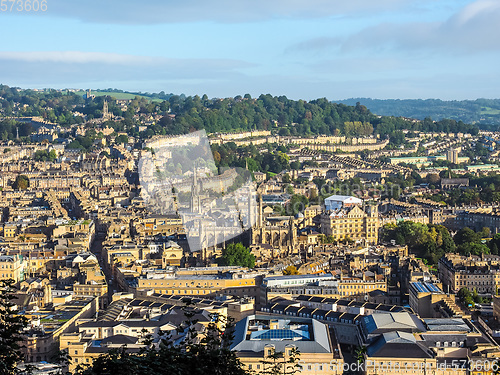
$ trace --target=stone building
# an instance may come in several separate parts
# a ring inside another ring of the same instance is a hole
[[[348,201],[345,205],[343,200],[339,200],[336,205],[330,203],[330,210],[326,210],[321,216],[321,229],[322,233],[328,236],[332,236],[337,241],[348,239],[355,241],[363,241],[369,244],[376,244],[378,240],[379,221],[378,214],[378,207],[375,205],[367,205],[363,208],[358,201]]]
[[[462,288],[466,288],[471,291],[475,289],[480,294],[496,295],[497,291],[500,286],[500,257],[492,255],[472,256],[467,257],[456,254],[447,254],[439,260],[438,267],[439,276],[443,284],[444,291],[450,293],[457,293]]]

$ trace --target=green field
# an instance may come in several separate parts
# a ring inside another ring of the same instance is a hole
[[[106,92],[108,91],[91,91],[92,95],[99,96],[110,96],[115,98],[119,100],[126,99],[133,99],[137,96],[142,97],[148,100],[150,100],[154,102],[162,102],[162,100],[160,99],[153,99],[149,97],[142,95],[138,95],[130,93]],[[83,96],[86,92],[82,90],[74,92],[77,94]]]
[[[480,113],[486,115],[500,115],[500,109],[496,109],[489,107],[482,107]]]

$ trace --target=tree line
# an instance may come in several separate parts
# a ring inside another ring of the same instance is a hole
[[[481,231],[477,232],[467,227],[461,228],[453,237],[447,228],[441,225],[427,224],[418,223],[410,221],[402,221],[396,224],[391,223],[383,226],[381,237],[383,241],[394,241],[400,245],[407,245],[410,251],[423,259],[430,264],[437,264],[440,258],[447,253],[453,252],[457,252],[463,255],[499,254],[500,240],[500,233],[490,238],[491,234],[489,228],[485,228]]]
[[[101,118],[104,100],[108,102],[109,112],[120,118],[106,123],[117,131],[126,131],[130,136],[148,138],[154,135],[185,134],[196,130],[205,129],[208,133],[259,130],[271,130],[277,134],[296,136],[327,135],[343,135],[349,137],[363,136],[378,134],[383,137],[390,136],[393,142],[397,144],[404,141],[402,130],[431,132],[435,131],[458,132],[477,134],[478,130],[476,126],[453,120],[445,119],[435,122],[428,118],[417,122],[398,117],[373,115],[367,107],[358,103],[352,106],[331,102],[325,98],[308,101],[290,99],[285,96],[273,96],[269,94],[263,94],[254,99],[248,94],[231,98],[210,98],[206,95],[201,96],[190,96],[167,94],[148,94],[150,98],[137,96],[127,103],[127,108],[123,109],[112,95],[84,100],[82,94],[52,90],[43,91],[23,90],[0,85],[0,114],[4,116],[40,116],[49,122],[55,122],[64,126],[84,122],[83,117],[72,113],[75,111],[84,114],[88,119]],[[159,120],[139,132],[137,114],[152,115],[159,116]],[[4,129],[0,128],[0,136],[13,139],[15,135],[11,129],[5,129],[7,135],[3,134]],[[166,98],[162,101],[151,101],[152,97],[156,100]]]
[[[390,116],[402,116],[419,119],[430,117],[437,119],[449,118],[459,120],[468,123],[491,124],[497,128],[500,123],[500,116],[497,111],[500,110],[500,99],[483,99],[455,101],[445,101],[437,99],[408,99],[404,100],[394,99],[388,99],[384,100],[365,98],[357,98],[338,101],[337,102],[349,105],[353,105],[357,102],[361,102],[376,114]]]

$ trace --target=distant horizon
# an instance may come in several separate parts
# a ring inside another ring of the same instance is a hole
[[[278,0],[245,2],[221,0],[206,1],[194,0],[182,2],[155,0],[144,2],[125,0],[70,2],[66,0],[50,0],[44,12],[3,11],[0,15],[4,30],[11,31],[0,47],[0,81],[22,87],[124,87],[126,91],[181,92],[190,95],[205,93],[210,97],[233,97],[241,93],[283,95],[293,99],[336,98],[406,98],[410,99],[439,98],[444,101],[499,97],[500,75],[497,64],[500,59],[500,0],[380,0],[336,1],[314,0],[307,2]]]
[[[263,92],[255,95],[247,92],[234,95],[222,96],[213,96],[207,95],[210,99],[219,98],[233,98],[237,96],[243,96],[248,93],[253,98],[257,98],[261,95],[265,95],[269,94],[276,97],[285,96],[289,99],[294,100],[301,100],[310,101],[325,98],[331,102],[336,102],[354,100],[360,100],[364,99],[371,100],[397,100],[401,101],[410,100],[420,100],[424,101],[429,100],[439,100],[445,102],[452,102],[484,100],[500,100],[500,97],[494,98],[479,97],[471,99],[443,99],[435,97],[421,98],[395,98],[397,97],[387,98],[363,97],[362,96],[339,99],[333,99],[323,96],[314,97],[312,99],[296,98],[291,97],[285,94],[274,94]],[[11,88],[18,88],[24,90],[54,90],[63,91],[67,90],[86,91],[107,92],[109,89],[114,90],[120,90],[128,94],[151,95],[158,94],[162,91],[167,95],[170,94],[181,96],[181,95],[190,96],[202,96],[206,93],[199,93],[187,94],[183,92],[179,93],[168,90],[155,91],[129,90],[116,87],[98,88],[59,87],[23,87],[16,85],[11,85],[0,82],[0,85],[5,85]]]

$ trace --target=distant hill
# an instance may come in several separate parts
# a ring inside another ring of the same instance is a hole
[[[168,100],[174,94],[156,93],[152,93],[130,92],[121,90],[113,89],[108,89],[106,90],[92,90],[91,93],[96,96],[109,96],[113,97],[118,100],[129,99],[133,99],[137,96],[143,98],[156,102],[160,102],[164,100]],[[75,94],[83,96],[87,92],[84,90],[79,90],[74,92]]]
[[[456,101],[445,101],[437,99],[407,99],[403,100],[395,99],[389,99],[385,100],[365,98],[352,98],[332,102],[350,105],[354,105],[358,102],[365,106],[374,114],[386,116],[400,116],[419,119],[422,120],[427,117],[431,117],[434,120],[440,120],[446,118],[473,124],[492,125],[500,125],[500,99],[483,99]]]
[[[361,137],[376,134],[383,138],[391,137],[391,148],[404,142],[403,130],[426,132],[458,132],[478,134],[479,127],[468,122],[445,119],[433,121],[426,117],[423,121],[410,121],[402,117],[374,115],[365,105],[348,105],[341,103],[334,103],[324,98],[307,101],[289,99],[284,96],[261,95],[257,98],[252,98],[250,94],[228,98],[210,98],[206,95],[201,96],[191,96],[168,94],[164,92],[156,93],[127,92],[115,89],[91,90],[96,97],[92,100],[84,100],[82,90],[75,91],[47,89],[42,91],[16,88],[0,84],[0,137],[3,141],[16,139],[19,126],[11,117],[40,116],[47,120],[64,126],[83,123],[85,115],[88,120],[101,118],[104,104],[104,95],[110,95],[108,102],[108,111],[116,116],[116,120],[111,122],[117,132],[126,129],[131,137],[142,136],[146,138],[156,135],[185,134],[197,130],[205,129],[208,133],[259,130],[268,130],[281,136],[342,135],[348,137]],[[146,118],[152,115],[157,116],[158,121],[150,126],[140,136],[137,125],[141,124],[141,117]],[[126,110],[112,98],[132,99]],[[29,137],[34,130],[30,128],[19,128],[20,137]],[[92,144],[90,137],[82,137],[85,142]],[[169,98],[156,104],[150,101],[160,100]],[[427,111],[423,117],[429,116]]]

